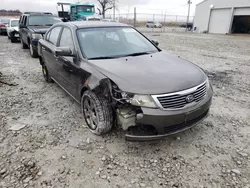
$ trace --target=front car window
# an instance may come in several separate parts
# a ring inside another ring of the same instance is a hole
[[[61,30],[61,27],[57,27],[53,28],[50,32],[50,35],[48,41],[49,39],[49,42],[53,43],[51,44],[57,45],[58,38]]]
[[[11,27],[17,27],[19,24],[19,20],[11,20]]]
[[[76,7],[74,6],[75,7],[71,7],[71,12],[76,13]]]
[[[71,32],[69,28],[64,28],[62,32],[62,33],[59,45],[61,47],[69,47],[73,53],[74,50],[74,47],[73,40]]]
[[[143,53],[153,53],[158,52],[158,49],[149,41],[142,35],[134,29],[130,27],[106,27],[104,28],[95,28],[81,29],[77,30],[78,39],[82,52],[88,57],[86,58],[92,59],[102,57],[121,57],[128,56],[132,54]]]
[[[61,22],[62,22],[61,19],[53,16],[30,16],[29,19],[28,24],[29,22],[29,26],[51,26],[56,23]]]
[[[94,7],[93,6],[89,6],[79,5],[77,7],[77,12],[94,12]]]

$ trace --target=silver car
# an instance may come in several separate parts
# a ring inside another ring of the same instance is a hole
[[[162,28],[162,24],[158,22],[149,21],[146,23],[146,27],[149,28]]]

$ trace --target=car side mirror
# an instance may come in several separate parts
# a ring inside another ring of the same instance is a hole
[[[159,42],[157,41],[151,40],[153,44],[155,44],[157,47],[159,44]]]
[[[70,48],[68,47],[57,47],[55,50],[55,55],[60,56],[66,56],[73,57],[74,55]]]

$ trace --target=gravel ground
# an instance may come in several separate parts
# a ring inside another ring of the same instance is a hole
[[[107,136],[99,137],[92,135],[85,126],[80,111],[80,106],[60,88],[55,84],[47,84],[43,79],[38,59],[32,59],[29,55],[28,50],[22,50],[20,44],[11,44],[6,37],[0,35],[0,70],[2,74],[1,81],[18,85],[9,86],[4,84],[0,84],[0,188],[11,187],[21,188],[26,187],[84,188],[101,187],[110,188],[129,187],[192,187],[206,188],[229,187],[250,188],[250,89],[250,57],[249,52],[250,38],[246,36],[225,36],[171,33],[151,36],[152,39],[157,39],[160,43],[160,47],[180,56],[199,65],[205,70],[213,83],[215,94],[209,117],[197,126],[185,132],[172,136],[160,141],[136,143],[125,142],[123,131],[115,130]]]

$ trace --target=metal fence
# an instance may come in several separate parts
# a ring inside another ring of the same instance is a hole
[[[182,26],[186,24],[187,20],[187,16],[179,15],[173,15],[157,14],[137,13],[127,13],[119,14],[119,13],[115,15],[115,19],[122,23],[123,23],[135,26],[136,28],[145,29],[145,31],[156,32],[166,32],[170,31],[175,32],[181,32],[186,31],[185,26]],[[146,28],[146,24],[148,21],[157,22],[157,23],[161,23],[162,27],[163,28]],[[106,18],[109,19],[114,19],[114,18],[113,14],[106,14]],[[193,23],[194,16],[190,16],[189,19],[189,23]]]

